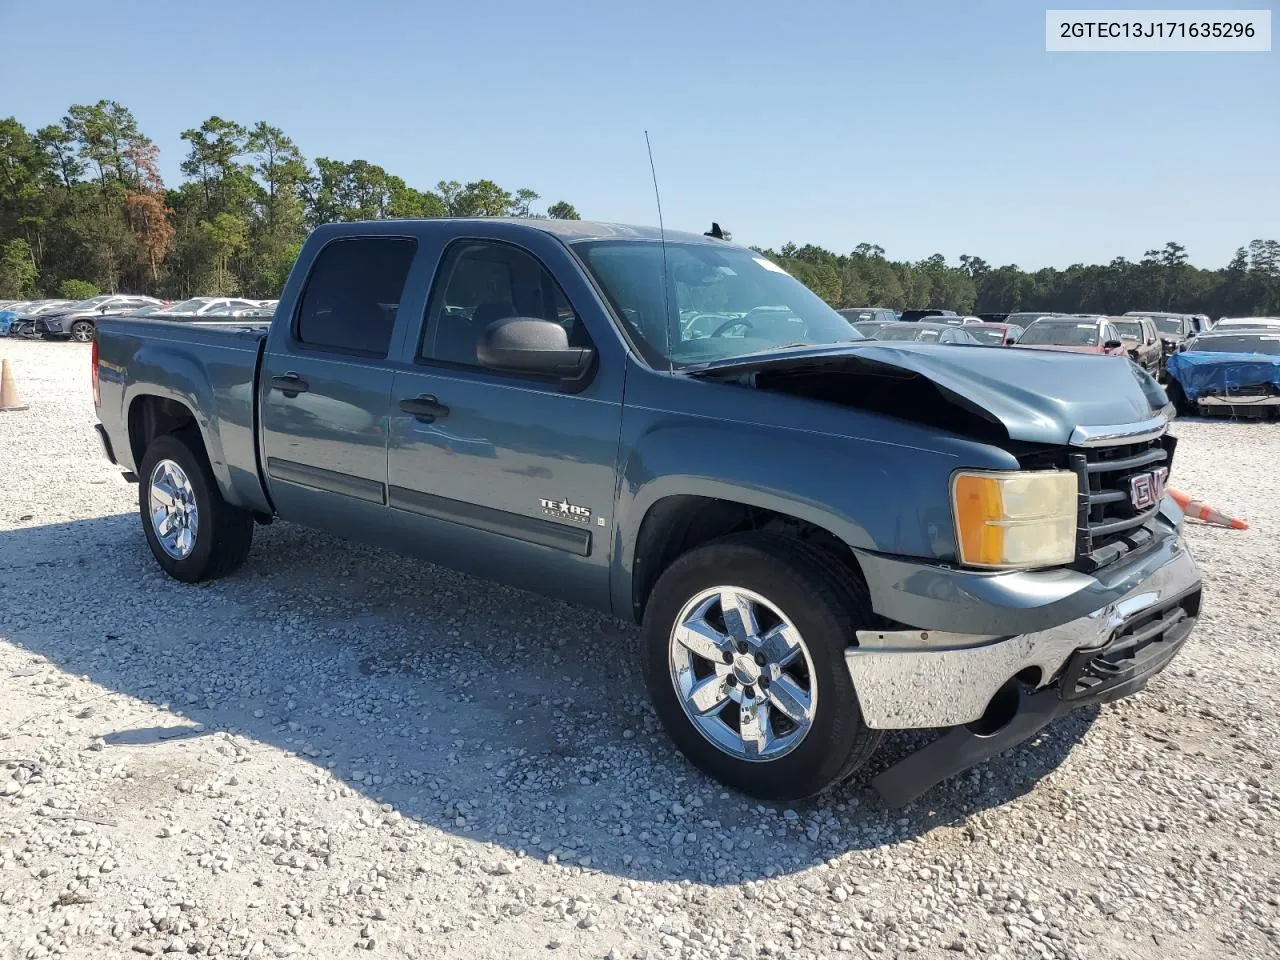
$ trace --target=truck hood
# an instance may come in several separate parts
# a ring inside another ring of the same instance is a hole
[[[1002,438],[1034,444],[1066,445],[1077,426],[1118,426],[1149,420],[1168,409],[1168,398],[1155,380],[1127,358],[989,347],[869,342],[791,349],[715,362],[684,371],[691,376],[786,392],[881,413],[993,440]]]

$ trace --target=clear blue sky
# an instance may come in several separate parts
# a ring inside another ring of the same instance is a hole
[[[1171,239],[1186,243],[1193,262],[1215,267],[1253,238],[1280,238],[1280,54],[1052,54],[1044,51],[1044,8],[1067,3],[702,0],[487,0],[457,3],[356,0],[85,3],[1,0],[0,112],[35,127],[58,120],[70,103],[114,99],[133,109],[144,132],[159,145],[166,180],[178,180],[182,132],[212,114],[246,123],[266,119],[294,138],[308,158],[370,159],[422,189],[442,180],[491,178],[509,189],[531,185],[547,202],[567,198],[586,217],[648,224],[656,221],[642,130],[651,131],[668,226],[704,230],[714,218],[747,244],[816,243],[844,252],[863,241],[880,243],[894,259],[969,253],[1023,268],[1134,257]]]

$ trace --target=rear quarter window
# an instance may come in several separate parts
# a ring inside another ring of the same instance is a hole
[[[369,356],[384,357],[388,351],[393,327],[409,268],[416,251],[416,241],[409,238],[376,237],[334,240],[324,247],[316,258],[303,293],[294,329],[296,342],[320,350]]]

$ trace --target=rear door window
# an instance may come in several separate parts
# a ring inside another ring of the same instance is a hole
[[[385,357],[388,351],[393,327],[409,268],[416,251],[416,241],[408,238],[364,237],[332,241],[322,249],[314,264],[302,297],[295,325],[295,338],[300,344],[320,350],[374,357]]]

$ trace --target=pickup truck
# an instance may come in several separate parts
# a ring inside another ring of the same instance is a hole
[[[1162,388],[1127,359],[870,341],[771,259],[717,237],[577,221],[442,219],[324,225],[307,239],[270,323],[176,324],[144,318],[102,320],[92,353],[93,391],[104,452],[137,484],[141,524],[153,556],[170,576],[193,583],[233,573],[248,558],[255,523],[290,520],[608,612],[640,623],[640,673],[671,740],[702,770],[748,795],[779,801],[810,796],[864,768],[887,730],[940,729],[938,737],[873,778],[888,805],[904,804],[942,780],[1026,738],[1067,710],[1140,691],[1187,640],[1200,610],[1201,578],[1180,534],[1182,515],[1163,490],[1175,449]],[[701,332],[684,338],[689,315]]]

